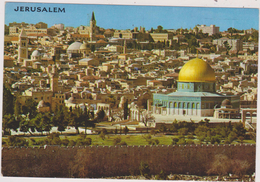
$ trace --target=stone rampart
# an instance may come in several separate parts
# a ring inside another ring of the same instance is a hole
[[[140,174],[139,166],[141,162],[148,164],[150,169],[150,174],[158,174],[162,170],[168,174],[184,174],[205,175],[212,164],[216,155],[221,154],[226,156],[232,160],[247,161],[250,165],[249,172],[254,172],[255,168],[256,144],[244,144],[230,145],[226,145],[171,145],[165,146],[161,145],[157,146],[92,146],[70,147],[49,146],[43,147],[24,147],[18,148],[16,147],[2,148],[2,174],[5,176],[22,176],[45,177],[104,177],[111,176],[134,175]]]

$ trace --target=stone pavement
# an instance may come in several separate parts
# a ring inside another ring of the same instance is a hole
[[[176,119],[178,121],[189,121],[193,120],[196,123],[200,121],[205,119],[206,118],[210,120],[210,122],[218,122],[220,123],[232,121],[230,122],[239,122],[242,120],[240,119],[219,119],[211,117],[206,117],[190,116],[186,116],[170,115],[164,115],[156,114],[152,114],[155,118],[155,122],[160,122],[171,123]],[[256,123],[256,117],[253,117],[252,123]]]

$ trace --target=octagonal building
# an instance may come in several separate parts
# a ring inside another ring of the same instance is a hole
[[[153,114],[172,115],[192,116],[205,117],[213,117],[214,113],[214,110],[221,107],[221,104],[226,98],[231,104],[233,114],[229,115],[229,117],[236,117],[239,113],[240,101],[240,97],[236,95],[223,95],[216,93],[215,79],[215,75],[214,71],[208,63],[201,59],[196,58],[187,62],[182,68],[179,73],[178,81],[177,86],[177,91],[169,94],[153,94]]]

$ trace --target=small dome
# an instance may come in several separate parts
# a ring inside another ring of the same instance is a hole
[[[67,50],[79,50],[82,44],[83,43],[77,42],[72,43],[70,46],[69,46]]]
[[[226,99],[222,101],[221,106],[230,106],[231,104],[230,100]]]
[[[48,104],[46,103],[42,100],[38,103],[37,108],[48,107]]]
[[[201,59],[197,58],[196,58],[187,62],[182,68],[179,73],[179,82],[215,82],[215,75],[214,71],[208,63]]]
[[[31,55],[32,56],[40,56],[41,54],[38,50],[34,50]]]
[[[68,100],[69,103],[75,103],[75,99],[72,97],[71,96]]]
[[[80,50],[84,50],[89,49],[88,45],[89,44],[85,43],[80,46]]]

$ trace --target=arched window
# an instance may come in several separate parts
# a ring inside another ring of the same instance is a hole
[[[177,103],[175,101],[174,106],[176,109],[177,107]]]
[[[181,103],[179,101],[178,106],[178,108],[181,108]]]
[[[187,103],[187,108],[190,108],[190,103]]]
[[[182,108],[185,108],[185,103],[183,101],[182,106]]]
[[[196,104],[192,103],[192,108],[195,109],[195,105]]]

